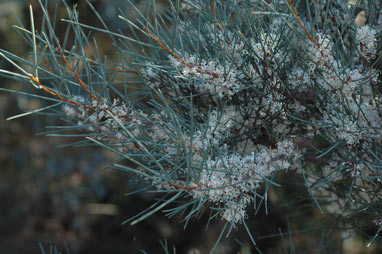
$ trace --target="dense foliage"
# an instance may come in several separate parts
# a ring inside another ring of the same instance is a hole
[[[378,0],[360,1],[350,6],[346,0],[288,1],[237,0],[217,1],[196,0],[192,1],[170,1],[167,7],[158,8],[155,1],[150,1],[145,16],[136,8],[137,18],[133,20],[121,13],[117,18],[128,27],[134,36],[127,36],[109,29],[106,24],[101,28],[79,23],[77,10],[68,6],[68,31],[62,42],[56,36],[54,24],[46,10],[41,27],[35,28],[31,9],[32,28],[17,27],[31,47],[31,58],[25,60],[3,50],[0,55],[18,69],[18,73],[1,69],[2,74],[33,85],[37,89],[45,90],[46,95],[39,98],[54,102],[39,110],[53,111],[55,117],[64,119],[64,123],[55,130],[57,134],[83,136],[86,140],[79,144],[97,144],[118,154],[121,159],[110,166],[139,176],[151,188],[143,188],[163,194],[152,207],[129,220],[135,224],[169,205],[173,205],[165,211],[169,217],[179,214],[188,222],[193,217],[199,218],[204,212],[210,213],[210,219],[221,218],[227,222],[222,232],[228,234],[235,228],[244,226],[256,246],[246,222],[251,219],[249,211],[267,210],[268,189],[289,187],[277,183],[277,175],[283,172],[298,174],[306,189],[307,198],[323,213],[336,218],[335,229],[341,231],[345,237],[357,231],[364,216],[376,225],[374,237],[369,236],[369,244],[377,239],[382,226],[382,217],[380,208],[382,117],[378,42],[382,29],[381,5]],[[111,64],[99,52],[96,41],[92,41],[85,31],[90,30],[105,32],[113,41],[121,59]],[[72,44],[67,43],[69,34],[74,36]],[[367,22],[360,20],[363,15]]]

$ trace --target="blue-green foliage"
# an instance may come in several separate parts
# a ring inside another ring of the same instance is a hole
[[[221,218],[227,222],[212,252],[223,235],[238,227],[244,227],[255,245],[246,221],[261,209],[267,210],[268,194],[269,189],[288,188],[288,185],[278,183],[277,175],[285,172],[298,175],[306,190],[307,198],[323,214],[336,218],[336,229],[349,236],[362,227],[362,223],[378,223],[381,217],[380,207],[382,118],[380,81],[379,42],[382,27],[381,4],[376,0],[356,2],[351,5],[346,0],[295,1],[231,0],[223,1],[190,1],[148,2],[145,11],[138,10],[132,2],[128,7],[135,9],[135,15],[126,15],[121,11],[110,29],[99,14],[94,10],[103,27],[80,23],[76,9],[67,6],[68,18],[63,20],[68,26],[66,36],[59,41],[55,33],[55,22],[45,10],[41,28],[23,28],[21,23],[16,28],[31,47],[31,59],[22,59],[9,52],[1,51],[1,56],[18,69],[17,73],[1,70],[2,75],[14,78],[45,91],[45,95],[38,98],[52,102],[48,106],[39,110],[53,112],[55,117],[63,119],[64,123],[53,130],[56,135],[84,137],[77,145],[95,144],[119,154],[121,161],[110,166],[137,175],[151,187],[151,191],[164,194],[151,208],[126,221],[133,225],[162,209],[169,217],[179,214],[188,222],[193,217],[199,218],[209,207],[210,219]],[[110,37],[118,57],[111,60],[101,54],[95,39],[88,35],[88,30],[102,32]],[[127,27],[129,35],[112,30],[122,26]],[[367,24],[361,19],[363,14],[367,19]],[[379,239],[376,234],[372,241]]]

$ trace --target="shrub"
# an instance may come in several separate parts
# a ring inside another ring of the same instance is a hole
[[[297,174],[306,189],[305,201],[313,203],[321,213],[335,219],[324,226],[340,233],[345,237],[360,231],[366,225],[375,224],[374,235],[368,234],[368,246],[378,238],[378,233],[382,229],[380,204],[381,186],[381,122],[382,118],[378,39],[381,34],[381,4],[375,0],[350,5],[346,0],[330,1],[326,0],[312,1],[197,0],[193,1],[170,1],[167,8],[160,8],[150,0],[146,16],[136,9],[138,18],[132,21],[122,13],[117,18],[131,29],[132,37],[111,30],[94,9],[104,27],[96,27],[78,22],[78,14],[75,8],[67,7],[69,19],[63,20],[74,35],[72,44],[67,43],[67,36],[62,43],[56,35],[54,25],[43,3],[39,1],[44,13],[43,25],[36,31],[31,8],[32,29],[17,26],[21,35],[31,46],[31,60],[26,60],[2,50],[0,55],[19,70],[15,72],[0,70],[3,75],[31,84],[36,88],[44,91],[46,95],[38,98],[54,102],[39,110],[52,112],[55,117],[65,121],[58,133],[68,132],[84,137],[89,145],[96,144],[119,155],[121,159],[109,166],[139,176],[151,190],[163,194],[153,206],[127,221],[133,225],[170,205],[164,212],[170,217],[180,214],[187,224],[191,218],[198,218],[208,210],[210,220],[221,219],[227,222],[211,252],[213,252],[224,233],[228,235],[236,227],[245,227],[255,248],[256,244],[246,221],[261,209],[267,210],[268,190],[289,187],[295,183],[279,185],[277,175]],[[110,69],[106,57],[101,56],[95,40],[91,41],[86,33],[88,29],[103,32],[111,37],[120,58]],[[329,247],[327,239],[318,244],[318,249]],[[361,14],[367,16],[367,25],[359,20]]]

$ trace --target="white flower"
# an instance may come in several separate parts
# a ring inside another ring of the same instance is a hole
[[[361,27],[357,29],[356,38],[357,42],[360,43],[359,49],[364,57],[369,60],[375,57],[376,51],[376,30],[367,25]]]
[[[76,114],[76,110],[75,112],[74,107],[67,104],[65,104],[62,109],[65,115],[71,117],[75,116]]]

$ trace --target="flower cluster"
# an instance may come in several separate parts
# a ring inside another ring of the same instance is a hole
[[[376,54],[376,30],[367,25],[364,26],[360,27],[358,27],[356,35],[356,39],[359,44],[358,48],[362,56],[366,58],[368,60],[375,58]]]
[[[97,139],[105,141],[107,140],[113,142],[123,142],[126,138],[127,134],[120,130],[122,126],[127,126],[135,136],[138,134],[140,129],[147,123],[146,121],[147,115],[140,110],[133,109],[124,103],[121,103],[119,99],[114,99],[112,103],[110,103],[105,99],[98,101],[93,100],[92,104],[94,108],[85,108],[74,106],[76,105],[65,104],[62,109],[67,118],[74,122],[75,125],[84,130],[94,135]],[[73,96],[73,101],[80,103],[85,103],[85,98],[81,96]]]
[[[295,149],[294,145],[290,140],[277,143],[277,149],[271,149],[262,145],[253,146],[253,152],[249,155],[241,155],[237,153],[233,153],[226,155],[224,154],[220,157],[214,159],[208,158],[206,162],[206,168],[200,174],[199,181],[192,184],[195,188],[192,193],[193,198],[207,199],[210,202],[218,204],[223,203],[225,210],[222,215],[225,220],[236,223],[242,221],[246,216],[245,208],[253,201],[254,197],[252,192],[259,188],[263,182],[267,182],[267,179],[271,177],[273,173],[279,170],[286,170],[297,167],[300,155]]]

